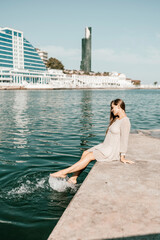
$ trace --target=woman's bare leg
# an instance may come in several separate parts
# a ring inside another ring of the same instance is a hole
[[[85,168],[79,171],[73,173],[73,175],[69,178],[68,182],[71,183],[77,184],[75,183],[77,183],[77,179],[79,175],[83,172],[86,167]]]
[[[72,181],[74,178],[73,176],[77,177],[76,176],[78,177],[83,170],[84,169],[77,171],[73,173],[73,175],[70,179],[70,181],[72,177],[73,177]],[[84,151],[79,161],[79,162],[89,153],[86,149],[86,151]],[[64,170],[61,170],[59,171],[54,174],[50,174],[51,176],[55,176],[54,175],[61,172],[62,171]],[[66,177],[65,175],[64,178]],[[63,177],[63,176],[62,175],[62,177]],[[69,181],[69,180],[68,179],[68,181]]]
[[[94,156],[92,152],[88,152],[90,153],[86,154],[86,156],[81,159],[70,167],[67,168],[59,171],[55,173],[51,174],[50,175],[54,177],[59,177],[64,178],[68,175],[66,174],[73,173],[79,171],[83,169],[93,160],[95,160]]]
[[[79,175],[83,172],[85,168],[84,169],[74,172],[72,176],[69,178],[68,182],[76,184],[77,183],[77,179]],[[86,151],[84,151],[82,155],[80,160],[81,160],[89,153],[86,149]]]

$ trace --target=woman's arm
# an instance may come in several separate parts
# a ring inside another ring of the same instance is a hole
[[[128,142],[130,130],[130,122],[128,118],[125,118],[122,122],[120,128],[120,161],[124,163],[134,163],[133,161],[125,159],[125,155],[127,151],[128,146]]]

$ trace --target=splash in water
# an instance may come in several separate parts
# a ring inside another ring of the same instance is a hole
[[[68,182],[67,180],[70,178],[66,179],[68,178],[64,179],[63,178],[59,178],[51,177],[50,175],[49,180],[49,184],[52,189],[57,191],[60,192],[66,191],[68,188],[72,188],[71,189],[76,191],[77,189],[77,183],[76,185]]]
[[[18,195],[19,197],[25,194],[28,194],[33,193],[40,188],[45,188],[45,184],[46,180],[45,178],[41,179],[37,179],[34,183],[34,181],[26,180],[26,182],[22,183],[17,187],[13,188],[12,190],[8,191],[8,196],[13,196],[11,197]]]

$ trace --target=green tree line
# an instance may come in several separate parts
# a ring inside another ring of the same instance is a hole
[[[61,61],[57,60],[59,59],[53,58],[52,57],[48,59],[47,64],[46,63],[47,68],[53,69],[57,69],[64,70],[64,66]]]

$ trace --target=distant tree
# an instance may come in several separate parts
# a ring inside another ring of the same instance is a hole
[[[73,72],[73,74],[77,74],[77,70],[74,69]]]
[[[139,80],[130,81],[134,84],[133,85],[139,86],[140,85],[140,81]]]
[[[58,59],[54,58],[53,59],[52,57],[48,59],[47,64],[46,63],[47,68],[53,69],[57,69],[64,70],[64,66]]]
[[[103,75],[105,76],[109,76],[109,72],[104,72]]]
[[[98,72],[94,75],[99,76],[102,74],[99,72]]]
[[[157,85],[158,82],[156,81],[155,80],[154,85]]]

